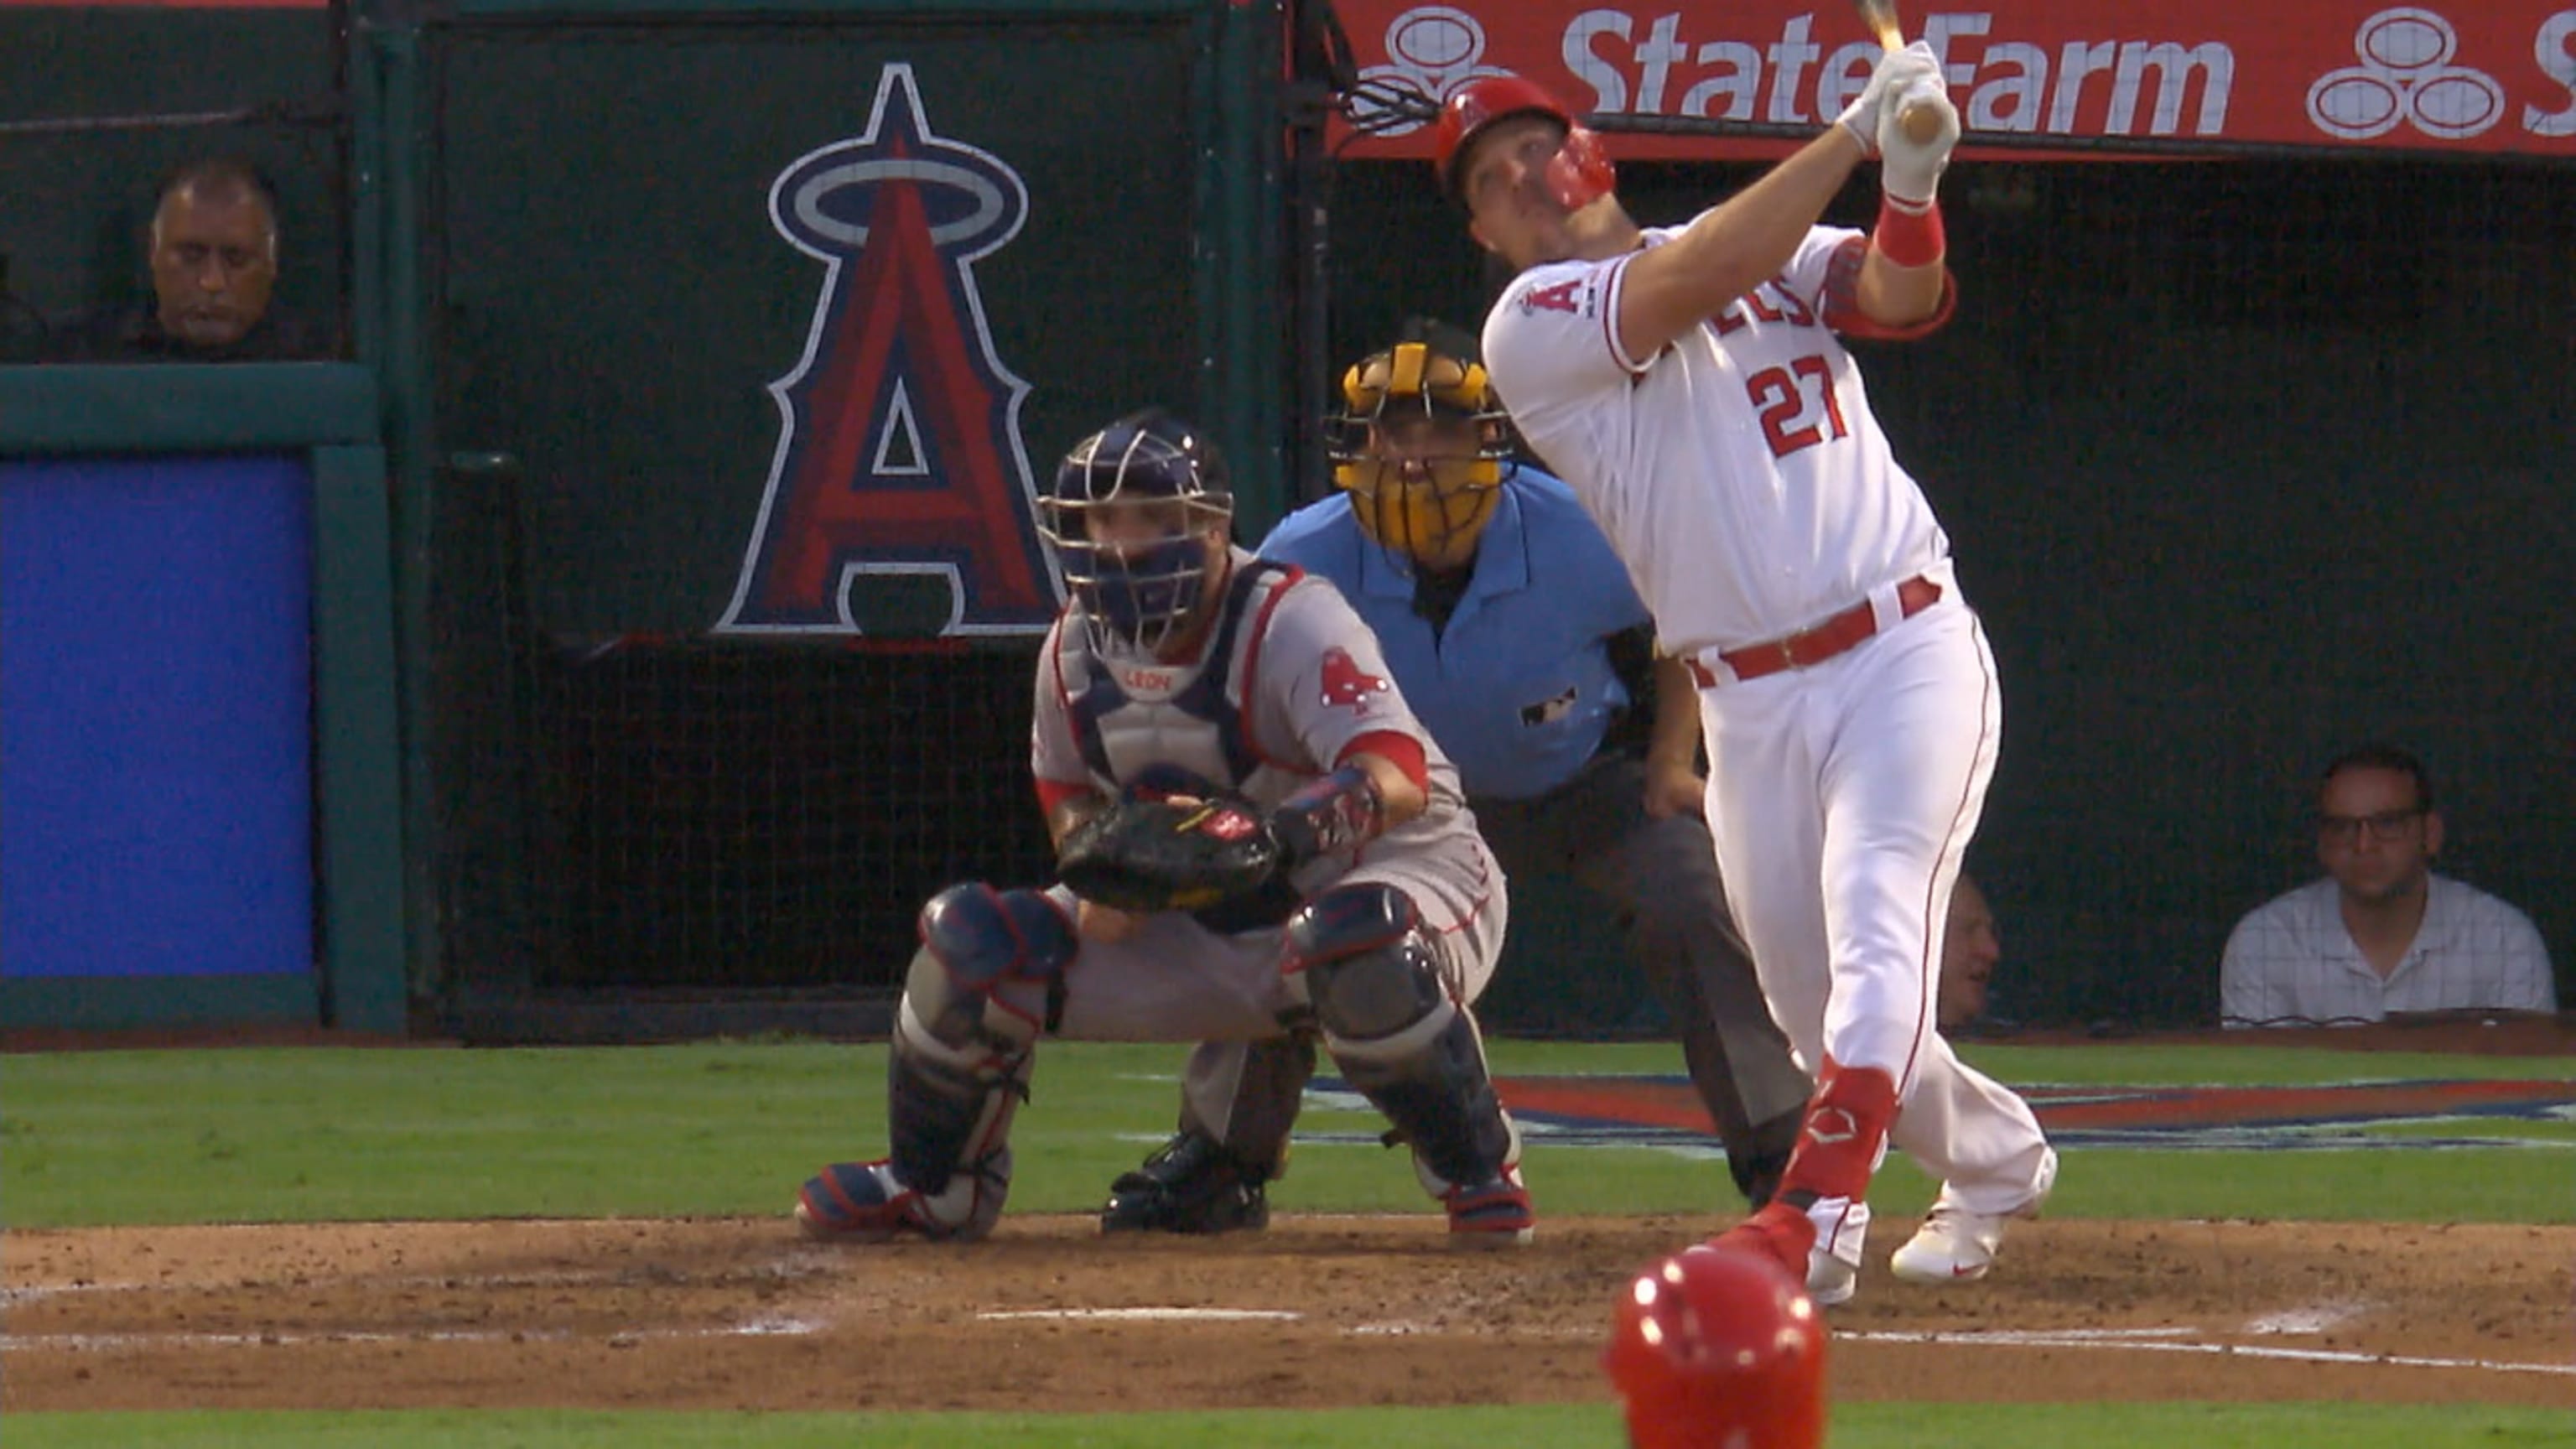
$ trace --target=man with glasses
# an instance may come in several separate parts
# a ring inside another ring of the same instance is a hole
[[[2319,787],[2318,854],[2327,876],[2249,912],[2230,935],[2221,966],[2222,1023],[2227,1027],[2361,1024],[2383,1020],[2393,1012],[2555,1012],[2554,982],[2544,945],[2531,920],[2513,906],[2428,868],[2443,845],[2443,823],[2426,769],[2413,754],[2393,746],[2372,743],[2348,752],[2326,767]]]

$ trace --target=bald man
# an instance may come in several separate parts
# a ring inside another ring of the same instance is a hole
[[[145,306],[110,309],[55,329],[45,360],[93,363],[270,361],[328,359],[336,351],[317,329],[278,314],[271,301],[279,273],[279,228],[274,188],[256,168],[236,159],[216,158],[184,164],[163,181],[144,243],[154,294]]]

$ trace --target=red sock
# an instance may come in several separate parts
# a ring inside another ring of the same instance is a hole
[[[1801,1208],[1821,1198],[1862,1199],[1896,1111],[1896,1089],[1891,1075],[1879,1068],[1843,1068],[1828,1057],[1782,1180],[1779,1195]]]

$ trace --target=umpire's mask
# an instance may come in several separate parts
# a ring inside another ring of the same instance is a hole
[[[1472,561],[1479,536],[1496,509],[1510,447],[1509,421],[1495,398],[1471,340],[1450,329],[1417,320],[1406,325],[1405,340],[1352,366],[1342,379],[1343,407],[1330,421],[1329,443],[1336,485],[1349,493],[1356,518],[1367,535],[1406,568],[1448,572]]]

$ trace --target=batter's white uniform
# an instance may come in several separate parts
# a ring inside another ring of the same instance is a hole
[[[1953,1200],[1971,1212],[2000,1216],[2027,1206],[2043,1185],[2048,1149],[2032,1112],[2016,1094],[1962,1064],[1935,1031],[1936,976],[1945,911],[1997,757],[2002,709],[1993,658],[1952,573],[1947,540],[1919,488],[1896,463],[1836,330],[1882,333],[1850,299],[1867,240],[1849,229],[1812,227],[1786,270],[1649,358],[1624,354],[1615,323],[1627,264],[1682,229],[1646,228],[1639,252],[1537,266],[1511,283],[1484,324],[1484,360],[1527,442],[1570,484],[1620,552],[1668,650],[1695,662],[1711,768],[1708,813],[1731,903],[1775,1016],[1804,1063],[1884,1069],[1898,1089],[1892,1141],[1946,1181]],[[1865,604],[1874,630],[1863,642],[1817,664],[1740,677],[1723,657],[1775,659],[1760,649]],[[1857,1263],[1866,1217],[1827,1201],[1815,1212],[1820,1248]],[[1919,602],[1936,586],[1939,600],[1907,617],[1899,591]]]

